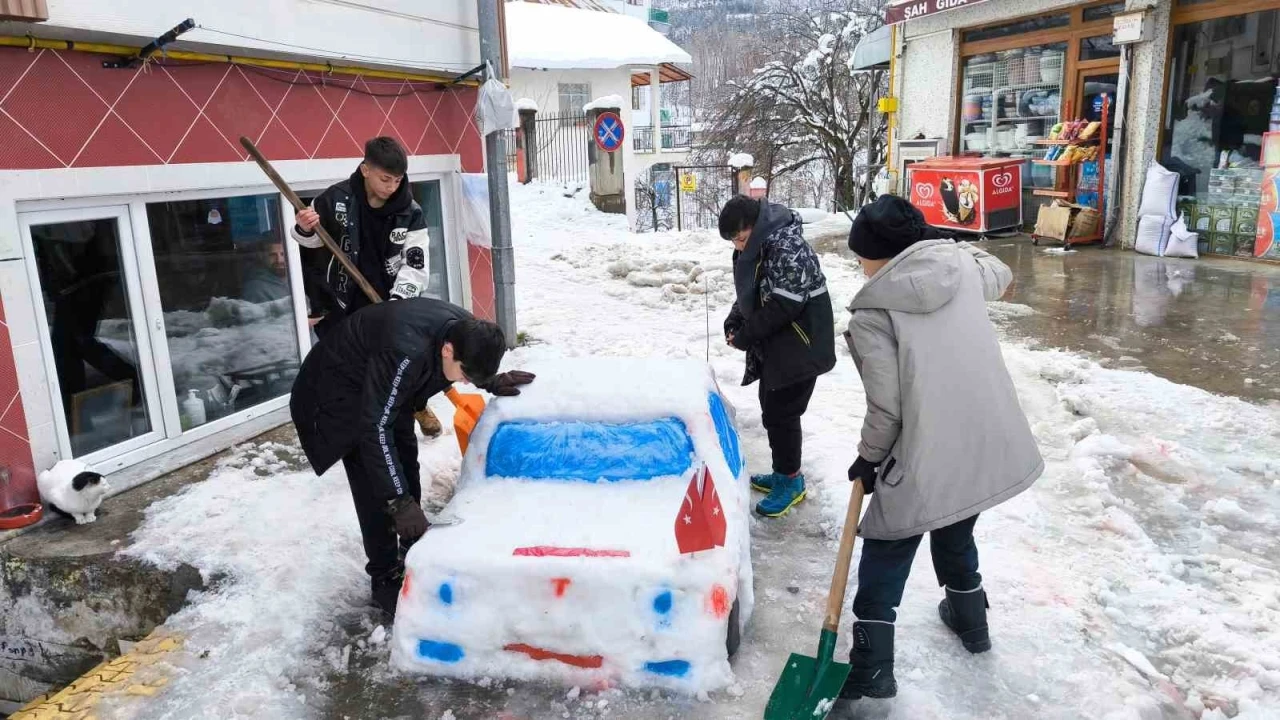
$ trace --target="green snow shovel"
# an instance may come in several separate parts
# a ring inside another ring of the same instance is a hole
[[[833,660],[856,532],[864,494],[863,484],[854,482],[827,602],[825,620],[822,627],[816,658],[795,654],[790,656],[765,708],[764,720],[822,720],[830,711],[850,672],[850,665]]]

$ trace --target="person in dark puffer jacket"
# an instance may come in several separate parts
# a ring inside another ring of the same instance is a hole
[[[719,233],[734,244],[733,263],[736,300],[724,325],[727,344],[746,352],[745,386],[760,380],[759,399],[772,453],[773,473],[752,476],[752,488],[768,494],[755,508],[758,515],[779,517],[805,498],[805,480],[801,471],[802,449],[801,419],[813,394],[817,377],[831,370],[835,364],[833,311],[824,276],[816,252],[804,241],[801,217],[784,206],[737,195],[726,204],[719,215]]]

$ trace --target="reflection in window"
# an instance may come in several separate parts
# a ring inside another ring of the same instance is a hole
[[[82,456],[151,431],[138,370],[138,348],[131,317],[138,309],[130,307],[122,269],[118,224],[114,218],[31,226],[31,233],[64,413],[74,456]]]
[[[273,194],[147,204],[147,210],[173,376],[183,427],[187,429],[287,394],[299,367],[299,351],[284,246],[279,196]]]
[[[1005,37],[1043,30],[1070,26],[1070,14],[1061,14],[1048,16],[1038,16],[989,27],[963,31],[961,40],[966,43]]]
[[[1082,22],[1088,22],[1110,19],[1115,15],[1125,12],[1126,2],[1114,2],[1102,5],[1084,8],[1082,14]]]
[[[429,275],[428,284],[423,294],[427,296],[448,301],[450,297],[448,281],[448,266],[444,235],[440,185],[439,181],[411,182],[411,190],[414,198],[422,208],[430,239],[428,266]]]
[[[1109,33],[1104,35],[1081,39],[1079,57],[1081,61],[1114,58],[1121,56],[1120,47],[1113,44],[1113,35]]]

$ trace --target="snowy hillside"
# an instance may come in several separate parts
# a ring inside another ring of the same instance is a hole
[[[1007,341],[1004,354],[1049,468],[1031,490],[979,518],[976,530],[995,650],[970,657],[939,623],[935,609],[940,596],[925,552],[919,553],[898,620],[897,699],[860,703],[856,717],[927,719],[1046,718],[1270,720],[1280,711],[1280,411],[1170,383],[1149,374],[1107,369],[1077,355]],[[187,562],[227,579],[170,620],[169,627],[189,637],[179,675],[158,697],[121,702],[112,718],[326,717],[335,678],[355,672],[351,646],[343,647],[336,616],[360,611],[368,593],[358,533],[341,467],[321,478],[240,456],[202,483],[152,508],[129,553],[163,563]],[[741,388],[742,355],[725,345],[719,329],[733,296],[728,245],[712,232],[629,234],[623,218],[595,213],[583,193],[567,198],[558,188],[511,186],[519,324],[529,343],[509,355],[508,367],[565,356],[708,357],[724,393],[735,403],[749,468],[758,473],[769,463],[754,387]],[[865,400],[848,352],[841,346],[837,370],[821,378],[803,427],[810,500],[787,518],[752,521],[757,607],[734,667],[737,683],[703,700],[595,688],[572,692],[490,680],[462,688],[395,676],[386,667],[385,629],[353,652],[373,658],[365,682],[388,687],[399,704],[418,687],[419,716],[471,717],[758,718],[788,652],[813,653],[837,535],[850,489],[844,471],[852,460]],[[441,499],[459,465],[456,443],[448,436],[422,446],[423,477],[437,479],[431,495]],[[863,281],[859,269],[844,257],[822,256],[834,302],[843,308]],[[1029,312],[1026,307],[994,304],[994,318]],[[402,714],[366,703],[367,718]],[[449,427],[447,401],[432,403]],[[847,652],[847,628],[837,654]]]

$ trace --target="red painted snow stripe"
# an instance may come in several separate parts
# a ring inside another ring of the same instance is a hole
[[[625,550],[595,549],[591,548],[546,546],[517,547],[513,552],[513,556],[528,557],[581,557],[604,558],[623,558],[630,557],[630,552]]]
[[[589,669],[596,669],[602,667],[603,657],[599,655],[588,656],[559,653],[521,643],[504,645],[504,650],[511,652],[517,652],[525,654],[537,661],[548,660],[554,660],[575,667]]]

